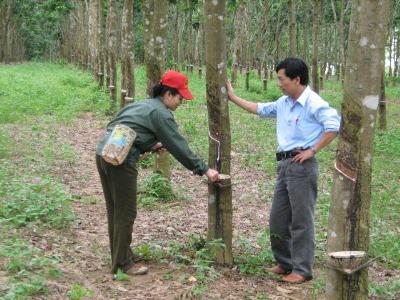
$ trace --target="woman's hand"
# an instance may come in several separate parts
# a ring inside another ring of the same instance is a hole
[[[206,173],[206,175],[209,179],[210,181],[214,183],[214,182],[218,182],[220,180],[218,171],[215,170],[210,168]]]
[[[151,152],[154,153],[158,153],[166,151],[166,149],[163,145],[163,144],[159,142],[157,143],[151,148]]]

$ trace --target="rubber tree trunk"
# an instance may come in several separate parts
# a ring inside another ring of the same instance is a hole
[[[144,24],[145,34],[144,32],[145,50],[145,59],[147,79],[147,91],[148,95],[151,95],[151,90],[154,85],[159,83],[161,77],[164,71],[167,45],[167,9],[168,7],[164,0],[147,0],[143,2]],[[162,174],[165,178],[169,179],[171,174],[170,167],[170,154],[166,151],[156,156],[156,160],[155,169]]]
[[[321,9],[321,1],[323,0],[313,0],[313,20],[312,33],[313,43],[312,66],[312,84],[313,90],[317,93],[319,93],[319,74],[318,70],[319,48],[319,33]]]
[[[98,2],[98,21],[97,25],[98,37],[98,44],[99,42],[98,49],[98,64],[97,77],[99,85],[99,87],[103,88],[104,84],[105,62],[105,37],[105,29],[104,6],[103,0],[97,0]]]
[[[387,17],[391,4],[391,0],[376,1],[372,0],[352,0],[352,13],[349,38],[349,55],[347,59],[344,87],[344,99],[342,107],[342,123],[335,166],[334,183],[332,201],[330,205],[327,252],[350,250],[368,251],[369,243],[369,215],[371,195],[371,169],[373,153],[373,139],[378,107],[382,73],[384,69],[384,50],[387,25]],[[326,299],[368,299],[368,272],[366,268],[349,277],[331,269],[327,269],[326,292]]]
[[[295,57],[297,53],[296,48],[297,48],[296,39],[296,14],[295,1],[293,0],[288,0],[288,19],[289,25],[288,23],[289,39],[289,56],[294,57]]]
[[[134,87],[135,89],[134,80],[134,46],[133,15],[134,9],[133,4],[134,0],[124,0],[124,3],[122,15],[122,38],[121,40],[122,44],[121,71],[122,75],[121,90],[126,90],[126,96],[134,98]],[[125,99],[121,99],[120,105],[122,108],[125,104]]]
[[[221,1],[205,0],[204,5],[206,19],[205,24],[206,50],[206,64],[207,102],[209,122],[209,131],[211,137],[209,147],[209,165],[224,174],[230,174],[230,159],[231,143],[228,102],[226,93],[225,84],[227,75],[226,56],[226,40],[224,28],[225,8],[225,1]],[[232,250],[232,191],[229,179],[220,186],[209,183],[208,220],[208,240],[221,239],[225,247],[216,248],[216,262],[223,264],[231,265],[233,263]]]
[[[89,4],[88,21],[88,37],[89,47],[90,59],[89,64],[90,62],[90,68],[93,74],[94,78],[98,79],[97,78],[98,68],[98,48],[99,44],[98,39],[99,39],[98,30],[98,20],[99,22],[98,13],[98,9],[99,11],[98,4],[99,6],[98,0],[90,0]]]
[[[245,12],[246,8],[246,1],[244,1],[246,0],[240,1],[238,8],[235,13],[236,15],[234,22],[235,32],[232,54],[232,69],[231,80],[232,84],[236,84],[239,62],[239,58],[241,54],[241,45],[240,41],[243,39],[242,32],[243,22],[244,17],[243,16]]]
[[[382,130],[386,130],[387,126],[387,120],[386,107],[385,86],[384,73],[383,71],[381,78],[381,84],[379,102],[379,129]]]
[[[108,71],[109,81],[110,97],[114,107],[116,103],[116,83],[117,77],[116,79],[117,74],[116,65],[117,40],[116,7],[116,0],[109,0],[108,19],[108,33],[107,31],[108,39],[108,47],[107,51],[108,59]]]

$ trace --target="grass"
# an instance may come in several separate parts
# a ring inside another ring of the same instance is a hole
[[[72,196],[65,192],[59,174],[51,174],[55,165],[63,167],[74,162],[75,154],[71,145],[58,137],[58,127],[69,123],[82,112],[89,111],[99,115],[105,120],[111,118],[105,114],[110,111],[108,96],[98,89],[90,74],[73,66],[43,63],[30,63],[10,66],[0,65],[0,227],[2,239],[0,246],[1,269],[7,274],[8,288],[4,295],[0,290],[0,297],[26,297],[37,294],[46,294],[46,282],[53,274],[58,274],[57,261],[47,257],[45,253],[24,239],[15,239],[25,230],[55,230],[68,227],[74,217],[71,207]],[[372,180],[371,229],[370,255],[382,255],[385,267],[392,269],[400,269],[400,250],[398,222],[400,213],[400,160],[400,126],[397,121],[400,113],[400,89],[397,82],[391,81],[386,91],[388,101],[388,130],[376,132]],[[232,151],[236,154],[233,162],[242,168],[265,171],[267,181],[259,184],[259,194],[263,195],[262,201],[271,202],[274,183],[276,163],[273,156],[276,148],[275,120],[259,119],[230,104],[230,120],[232,139]],[[205,75],[201,79],[195,72],[189,75],[190,88],[195,96],[196,100],[185,102],[175,113],[181,132],[187,138],[191,149],[206,161],[208,157],[208,116],[206,102]],[[318,155],[320,163],[319,194],[316,214],[317,236],[317,262],[321,264],[324,259],[327,224],[332,185],[332,167],[335,157],[336,141]],[[235,244],[240,253],[237,260],[242,272],[255,275],[263,275],[261,263],[273,263],[267,233],[261,230],[256,236],[236,239]],[[194,266],[208,276],[213,272],[207,257],[196,251],[187,251],[187,246],[171,244],[168,249],[169,256],[163,255],[160,246],[144,245],[139,251],[150,259],[158,261],[172,257],[183,264]],[[268,80],[268,91],[263,91],[261,83],[253,73],[250,79],[250,91],[245,90],[244,76],[240,76],[235,88],[238,95],[256,102],[277,99],[281,94],[274,80]],[[333,81],[327,81],[321,94],[331,105],[339,109],[343,98],[341,84]],[[145,98],[145,72],[142,66],[136,69],[136,100]],[[371,284],[372,294],[387,293],[396,294],[400,288],[395,281],[386,286]],[[142,183],[141,189],[151,191],[146,197],[153,197],[151,203],[156,198],[161,198],[157,179]],[[24,261],[17,253],[9,250],[14,244],[17,249],[27,249],[25,255],[44,258],[33,261],[33,265],[24,264],[18,265],[15,261]],[[72,286],[68,295],[71,299],[88,296],[91,292],[82,286]],[[152,157],[139,163],[145,169],[153,164]],[[322,283],[318,282],[314,288],[317,293]],[[174,161],[173,168],[184,168]],[[206,282],[198,288],[200,294]]]
[[[382,299],[391,300],[399,299],[400,295],[400,280],[398,279],[391,279],[382,284],[379,284],[375,282],[371,282],[369,285],[370,295],[373,296],[378,297],[382,297]]]
[[[159,173],[154,172],[139,183],[138,194],[138,205],[141,207],[155,207],[159,202],[164,203],[173,201],[177,198],[175,193],[173,190],[171,182]]]
[[[5,272],[7,280],[7,288],[0,291],[0,299],[23,299],[39,295],[44,295],[48,292],[47,280],[63,275],[58,268],[59,261],[41,249],[30,243],[28,234],[40,235],[49,230],[66,230],[74,219],[71,203],[73,197],[64,190],[61,174],[54,174],[53,169],[57,166],[62,170],[74,162],[75,154],[71,145],[58,136],[58,127],[67,124],[80,113],[90,111],[103,115],[108,110],[108,99],[92,80],[90,75],[72,66],[65,66],[54,64],[31,63],[11,66],[0,65],[0,234],[1,238],[0,251],[1,272]],[[79,299],[79,287],[72,287],[70,299]]]

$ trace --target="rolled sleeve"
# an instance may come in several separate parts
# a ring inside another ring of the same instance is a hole
[[[263,118],[272,117],[276,117],[277,111],[277,103],[275,102],[270,102],[268,103],[257,103],[257,115]]]
[[[324,132],[338,132],[340,128],[340,125],[341,119],[336,110],[336,109],[332,108],[327,105],[322,107],[318,108],[317,117],[318,121],[322,124],[323,124]]]

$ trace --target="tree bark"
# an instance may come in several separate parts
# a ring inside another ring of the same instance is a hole
[[[352,0],[353,12],[351,22],[349,40],[349,53],[346,70],[344,88],[344,99],[342,107],[342,123],[335,166],[334,183],[329,218],[328,239],[327,252],[349,250],[358,250],[368,252],[369,240],[369,214],[371,194],[371,166],[372,162],[374,129],[377,112],[382,73],[384,69],[384,51],[387,26],[387,17],[391,4],[390,0],[379,1],[371,0]],[[368,299],[367,269],[355,273],[349,277],[333,270],[327,269],[326,299]]]
[[[98,6],[99,4],[98,0],[90,0],[89,4],[88,19],[88,38],[90,58],[89,65],[90,63],[90,68],[95,79],[99,78],[98,77],[98,49],[99,45],[98,38],[99,38],[98,33],[98,14],[99,10]]]
[[[294,57],[295,57],[297,53],[296,46],[297,46],[296,41],[296,14],[295,1],[293,0],[288,0],[288,17],[289,45],[289,56]]]
[[[308,35],[308,30],[309,24],[306,17],[305,16],[303,23],[303,59],[308,65],[309,61],[309,52]]]
[[[108,49],[107,53],[108,57],[108,67],[109,85],[111,99],[115,107],[116,104],[116,83],[117,77],[116,79],[117,74],[116,65],[117,39],[116,8],[116,0],[109,0],[108,21]],[[114,86],[114,89],[110,88]]]
[[[243,40],[242,31],[242,25],[244,22],[244,17],[246,6],[246,1],[244,0],[240,2],[239,6],[235,13],[236,15],[234,23],[235,33],[235,35],[233,45],[234,45],[232,53],[232,69],[231,80],[232,84],[236,84],[239,62],[239,58],[241,54],[241,44],[240,42],[242,38]]]
[[[122,47],[121,68],[122,79],[121,86],[121,90],[126,90],[127,94],[126,96],[134,98],[134,50],[133,11],[133,0],[125,0],[124,3],[122,21],[122,42],[121,49]],[[121,99],[120,107],[124,107],[125,103],[125,99]]]
[[[224,28],[225,6],[225,1],[219,1],[205,0],[204,6],[206,19],[205,24],[206,46],[206,62],[207,102],[209,121],[209,131],[211,136],[209,150],[209,163],[210,167],[215,168],[221,173],[230,175],[230,159],[231,143],[228,101],[225,88],[226,76],[226,40]],[[232,247],[232,192],[230,179],[227,179],[220,187],[215,184],[209,183],[208,189],[209,193],[208,204],[208,240],[221,239],[225,246],[221,248],[216,249],[216,262],[229,265],[233,264]]]
[[[386,108],[385,89],[385,82],[384,78],[385,76],[385,72],[383,72],[381,78],[380,94],[379,101],[379,129],[382,130],[386,130],[387,126],[387,119]]]
[[[143,2],[143,8],[145,27],[145,58],[147,78],[147,92],[149,96],[153,86],[158,83],[164,71],[166,54],[167,20],[166,16],[167,8],[164,1],[160,0],[147,0]]]
[[[313,0],[313,24],[312,29],[313,45],[312,68],[312,84],[313,90],[317,93],[319,93],[319,74],[318,70],[319,48],[319,29],[320,25],[321,5],[321,1],[323,0]]]
[[[105,62],[105,50],[104,52],[105,44],[105,32],[104,30],[105,26],[104,9],[104,5],[103,0],[97,0],[98,2],[98,25],[97,23],[98,39],[99,44],[98,47],[98,71],[97,69],[98,75],[98,82],[101,89],[104,85]]]
[[[145,34],[144,38],[145,42],[145,59],[147,79],[147,94],[151,96],[151,91],[153,86],[159,83],[165,68],[166,50],[167,45],[166,41],[167,35],[167,6],[164,0],[145,0],[143,4],[144,22]],[[161,155],[156,155],[156,170],[160,172],[165,178],[170,179],[170,156],[168,152],[166,152]]]

